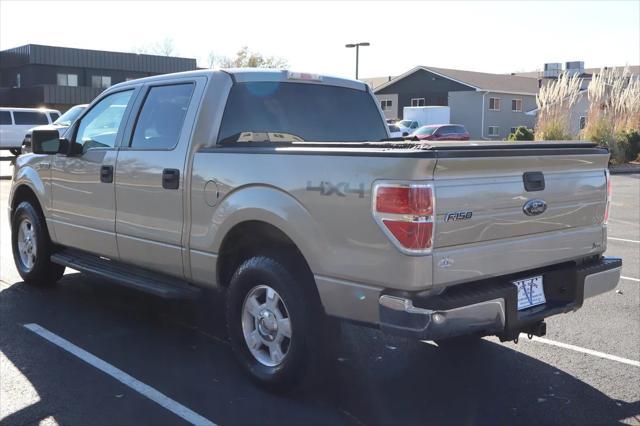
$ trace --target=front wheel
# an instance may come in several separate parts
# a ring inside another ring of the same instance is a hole
[[[238,269],[231,280],[227,298],[226,315],[229,338],[233,349],[242,366],[258,383],[274,390],[287,390],[311,378],[311,373],[318,368],[319,355],[322,351],[322,328],[326,319],[319,302],[309,286],[312,284],[304,272],[295,270],[272,258],[260,256],[247,259]]]
[[[51,244],[43,218],[37,209],[28,200],[19,204],[12,217],[12,248],[15,265],[24,281],[28,283],[39,284],[55,284],[62,276],[66,267],[50,262]]]
[[[13,148],[9,149],[10,153],[14,155],[15,156],[19,156],[21,153],[21,148]]]

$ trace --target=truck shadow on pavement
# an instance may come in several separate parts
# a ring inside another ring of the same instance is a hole
[[[21,326],[26,323],[37,323],[115,366],[216,423],[224,425],[266,424],[378,424],[383,425],[432,424],[591,424],[614,423],[640,414],[640,401],[629,403],[614,400],[582,381],[546,363],[488,340],[461,351],[446,350],[428,344],[385,336],[374,330],[344,323],[337,356],[323,374],[328,380],[321,386],[287,396],[270,394],[256,387],[237,366],[226,340],[220,295],[210,294],[195,302],[165,301],[109,284],[85,274],[69,274],[53,288],[36,288],[18,282],[0,293],[0,350],[28,381],[38,395],[38,400],[8,413],[2,421],[6,425],[31,424],[51,416],[60,424],[183,424],[181,419],[95,369],[40,338]],[[9,392],[10,398],[21,398],[18,394]]]

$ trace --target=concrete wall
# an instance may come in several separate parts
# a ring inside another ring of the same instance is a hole
[[[507,138],[513,127],[524,126],[533,128],[535,124],[535,116],[526,115],[526,112],[536,108],[535,95],[521,95],[479,91],[477,92],[449,92],[449,105],[451,109],[451,123],[464,125],[470,133],[471,139],[488,139],[501,140]],[[489,101],[491,97],[502,99],[499,111],[489,110]],[[512,112],[512,99],[522,99],[522,112]],[[497,136],[488,136],[488,126],[495,126],[499,127]],[[483,113],[484,107],[484,125],[482,125]]]

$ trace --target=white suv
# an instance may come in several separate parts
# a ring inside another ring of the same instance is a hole
[[[0,110],[0,149],[9,149],[15,155],[20,154],[21,148],[26,132],[35,126],[51,124],[61,116],[59,110],[47,109],[21,108],[8,108],[2,107]]]

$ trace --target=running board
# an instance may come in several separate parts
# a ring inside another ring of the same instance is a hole
[[[51,256],[51,261],[80,271],[96,275],[121,285],[168,299],[189,299],[200,295],[200,289],[192,286],[186,281],[171,277],[117,261],[110,260],[96,255],[72,249],[62,249]]]

